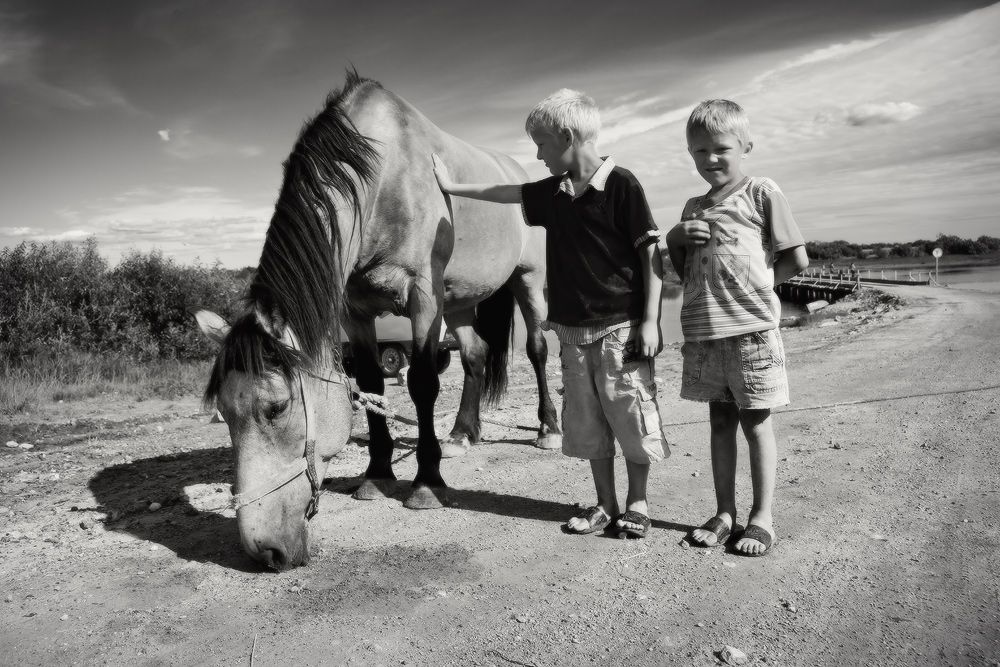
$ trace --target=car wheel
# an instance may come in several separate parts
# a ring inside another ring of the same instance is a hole
[[[397,377],[406,363],[405,353],[401,346],[395,345],[388,345],[382,348],[380,355],[380,366],[384,377]]]

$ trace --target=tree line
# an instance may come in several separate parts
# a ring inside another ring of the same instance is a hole
[[[115,356],[140,361],[159,359],[206,359],[214,354],[214,346],[206,341],[194,325],[192,311],[207,307],[231,319],[237,312],[253,269],[233,270],[198,264],[183,267],[158,251],[144,253],[133,251],[112,268],[99,253],[95,239],[79,243],[58,242],[26,243],[0,251],[0,359],[16,364],[40,355],[51,356],[72,351]]]
[[[836,241],[807,241],[806,248],[809,257],[814,260],[834,260],[854,258],[921,257],[930,255],[934,248],[940,247],[946,255],[981,255],[1000,251],[1000,238],[983,235],[976,239],[967,239],[952,235],[939,234],[936,240],[920,240],[909,242],[881,243],[870,243],[858,244],[840,240]]]

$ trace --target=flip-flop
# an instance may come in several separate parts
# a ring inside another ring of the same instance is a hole
[[[707,530],[716,535],[716,541],[713,545],[695,539],[692,532],[689,536],[689,540],[693,546],[704,548],[711,548],[724,546],[731,534],[731,527],[727,525],[720,517],[714,516],[699,527],[702,529]]]
[[[646,537],[651,523],[650,518],[646,515],[636,511],[629,510],[617,516],[606,531],[612,533],[619,539],[634,538],[642,539]],[[619,527],[619,522],[638,524],[641,528],[625,527]]]
[[[590,534],[604,529],[608,527],[612,520],[610,516],[597,506],[593,506],[583,510],[574,516],[574,518],[582,518],[587,520],[589,527],[582,530],[577,530],[570,527],[568,522],[562,526],[564,532],[571,534],[579,535]]]
[[[750,539],[760,542],[764,547],[764,551],[757,553],[748,553],[740,551],[736,551],[737,554],[748,557],[761,557],[767,555],[770,551],[772,545],[773,539],[771,535],[766,529],[754,524],[750,524],[745,529],[740,536],[740,539]]]

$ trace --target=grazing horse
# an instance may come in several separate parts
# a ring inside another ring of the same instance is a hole
[[[415,509],[440,507],[447,497],[439,459],[464,453],[480,437],[480,400],[497,401],[507,386],[507,349],[512,339],[515,300],[527,327],[527,355],[537,375],[539,425],[536,446],[549,450],[561,446],[561,435],[545,377],[547,350],[540,325],[544,317],[544,232],[525,226],[518,208],[460,199],[451,202],[439,189],[432,170],[432,153],[441,154],[459,181],[523,183],[526,174],[513,160],[496,152],[469,145],[441,131],[411,105],[377,83],[349,71],[344,88],[329,95],[324,109],[305,126],[284,166],[284,178],[256,272],[247,293],[247,310],[230,325],[212,312],[197,313],[200,329],[221,344],[205,394],[206,405],[218,405],[228,425],[236,459],[235,505],[243,547],[252,556],[279,570],[308,561],[308,519],[315,513],[326,464],[350,437],[352,399],[384,392],[384,380],[378,364],[374,318],[387,312],[409,317],[412,330],[412,357],[407,386],[418,417],[417,472],[404,505]],[[465,380],[453,430],[442,448],[434,432],[433,412],[439,388],[436,360],[443,318],[459,342]],[[370,462],[354,498],[371,499],[393,494],[395,479],[391,464],[393,444],[384,416],[368,412]],[[353,345],[357,386],[344,374],[338,353],[341,327]]]

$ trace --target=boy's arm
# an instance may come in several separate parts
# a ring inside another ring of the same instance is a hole
[[[442,191],[448,194],[497,203],[522,203],[521,184],[457,184],[452,182],[447,168],[436,153],[432,157],[435,175]]]
[[[647,243],[639,249],[644,289],[644,307],[642,319],[639,326],[636,351],[640,357],[651,358],[657,355],[662,349],[662,337],[659,326],[663,277],[662,260],[656,243]]]
[[[779,252],[774,264],[774,284],[777,285],[782,283],[795,276],[809,266],[809,261],[804,244],[780,251]]]

